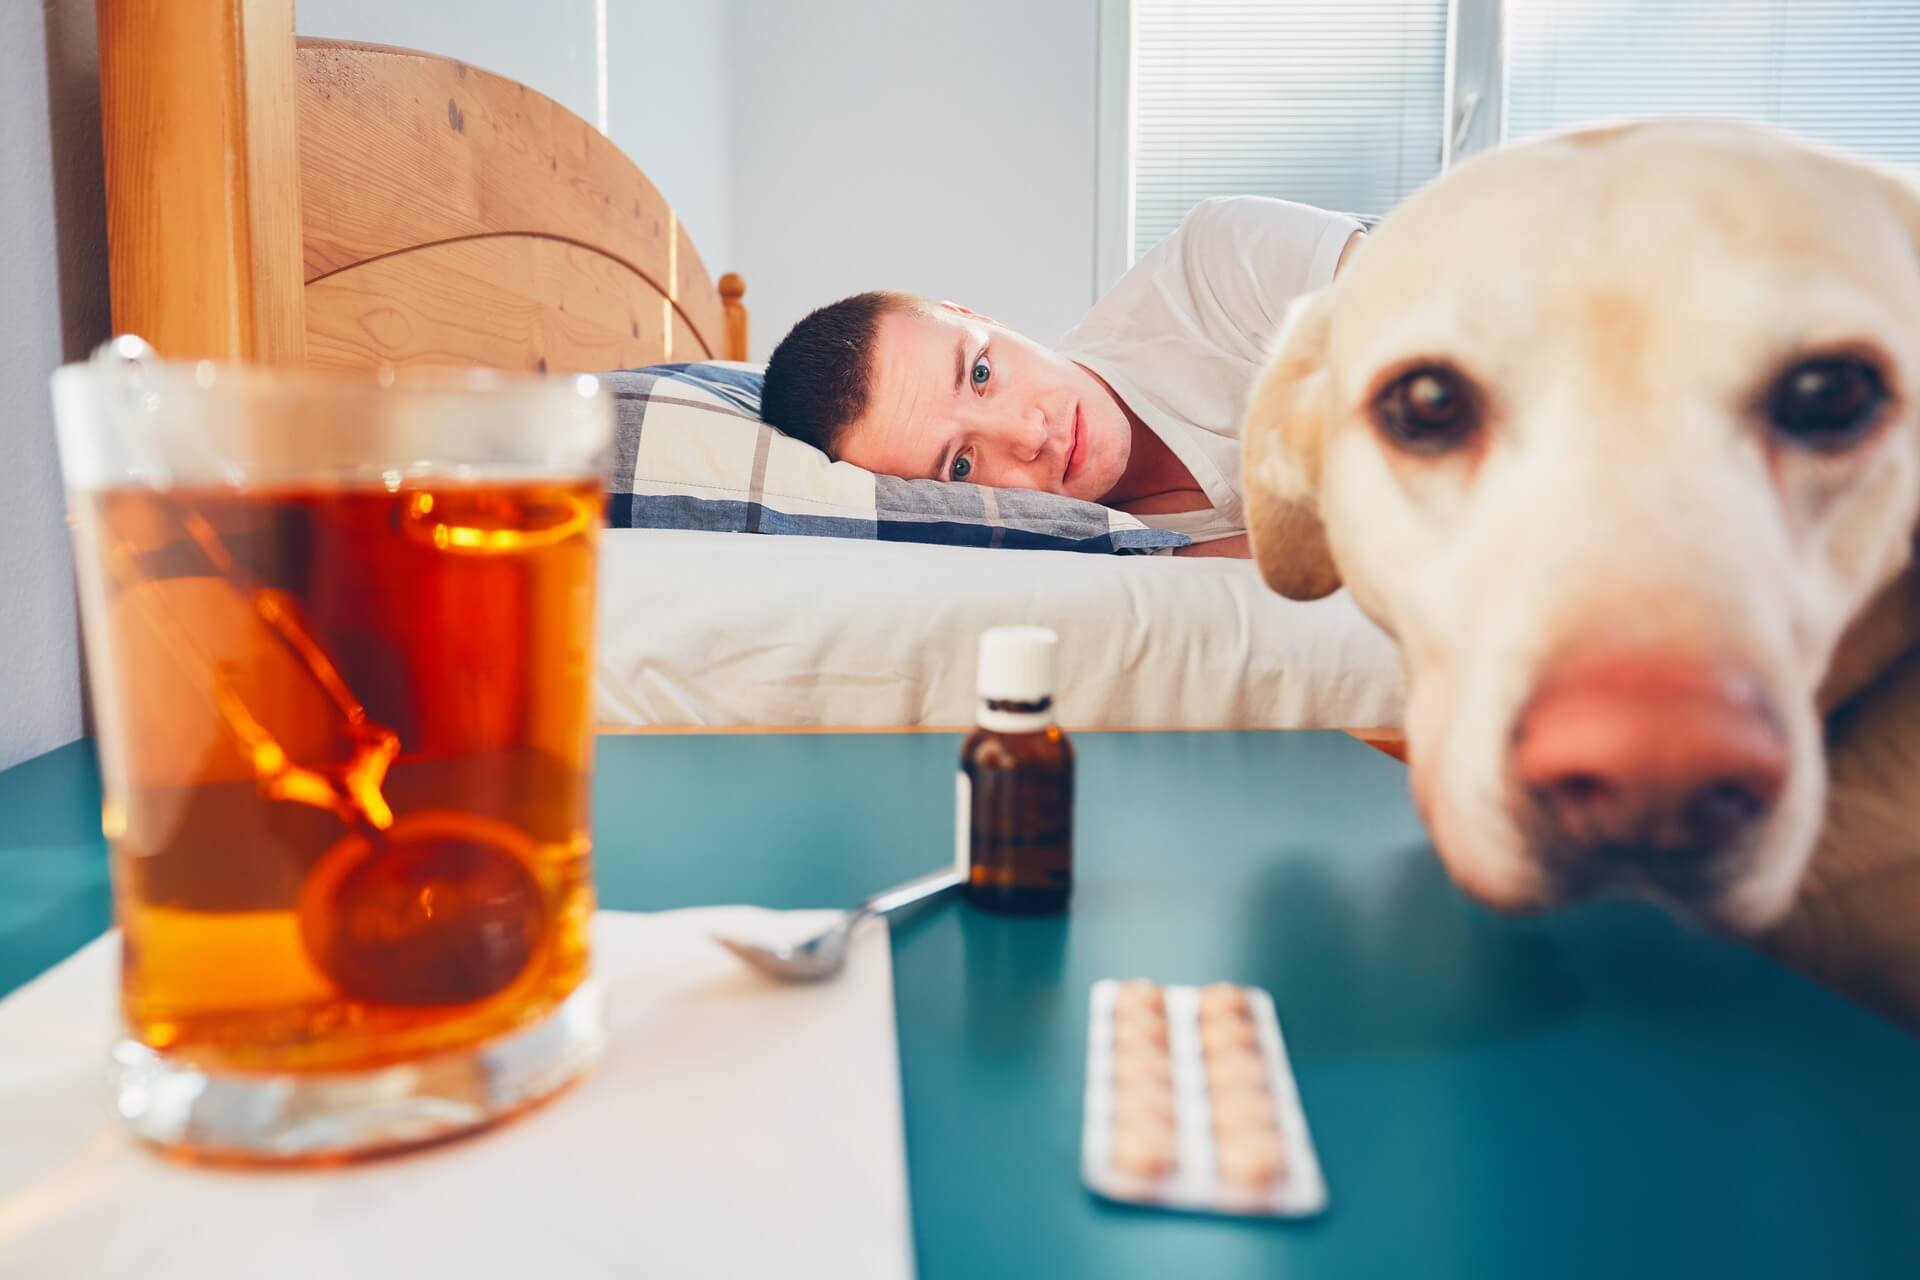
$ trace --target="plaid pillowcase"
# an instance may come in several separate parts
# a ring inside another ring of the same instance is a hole
[[[612,526],[844,537],[871,540],[1110,553],[1163,553],[1191,542],[1185,534],[1149,528],[1127,513],[1050,493],[878,475],[828,457],[810,445],[783,435],[759,419],[762,367],[738,362],[703,362],[618,371],[602,377],[616,405],[616,434],[607,519]]]

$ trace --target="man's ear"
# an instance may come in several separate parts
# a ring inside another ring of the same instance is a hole
[[[943,300],[938,305],[943,308],[964,316],[976,319],[987,324],[998,324],[992,318],[981,314],[955,302]]]
[[[1252,551],[1266,582],[1275,592],[1294,600],[1314,600],[1331,594],[1342,585],[1316,505],[1330,408],[1324,358],[1331,312],[1331,286],[1293,301],[1285,315],[1266,367],[1255,388],[1243,421],[1244,474]]]

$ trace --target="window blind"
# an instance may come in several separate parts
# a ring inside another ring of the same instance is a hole
[[[1135,259],[1167,234],[1198,201],[1214,195],[1249,193],[1285,198],[1353,214],[1377,216],[1440,170],[1448,0],[1132,0],[1133,252]]]
[[[1670,114],[1745,118],[1782,127],[1814,140],[1887,161],[1920,164],[1920,3],[1915,0],[1507,0],[1508,37],[1506,101],[1509,140],[1594,119]]]

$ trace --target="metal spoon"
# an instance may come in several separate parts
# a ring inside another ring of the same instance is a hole
[[[962,884],[965,876],[957,869],[950,866],[873,895],[819,933],[796,942],[772,945],[717,935],[714,939],[750,966],[776,978],[789,981],[814,981],[835,975],[844,965],[851,930],[868,917],[881,917],[938,896]]]

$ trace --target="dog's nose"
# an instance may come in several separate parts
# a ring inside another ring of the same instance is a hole
[[[1753,680],[1715,663],[1663,655],[1631,654],[1574,660],[1553,671],[1522,712],[1514,747],[1515,773],[1565,853],[1644,861],[1650,869],[1686,874],[1725,850],[1769,814],[1783,786],[1787,769],[1787,745],[1777,717]]]

